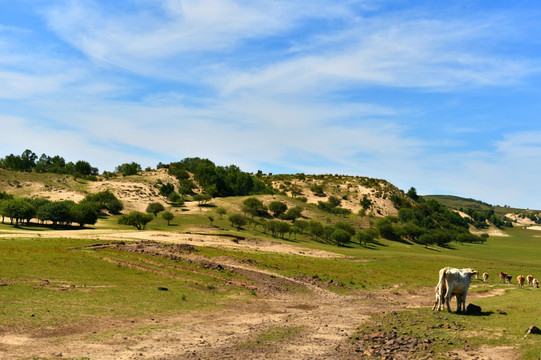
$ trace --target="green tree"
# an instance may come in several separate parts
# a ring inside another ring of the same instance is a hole
[[[152,213],[156,218],[158,213],[164,211],[165,209],[163,205],[161,203],[157,202],[152,202],[154,203],[151,203],[147,206],[146,211],[148,213]]]
[[[88,201],[96,203],[99,211],[106,210],[113,214],[119,214],[123,209],[123,205],[121,201],[109,190],[104,191],[93,194],[90,194],[85,197],[84,201]]]
[[[174,185],[169,183],[165,184],[164,184],[161,186],[159,191],[160,195],[167,197],[168,196],[175,191]]]
[[[173,206],[178,207],[184,205],[185,202],[182,196],[174,191],[167,196],[167,201],[171,203]]]
[[[218,207],[216,210],[217,213],[220,217],[221,220],[223,216],[224,215],[228,212],[227,211],[226,209],[222,207]]]
[[[415,188],[413,187],[411,187],[406,194],[408,197],[415,201],[418,201],[419,199],[419,197]]]
[[[59,224],[67,225],[73,221],[72,213],[72,209],[75,205],[75,203],[71,201],[53,201],[45,204],[39,208],[37,215],[38,218],[43,221],[51,221],[54,228]]]
[[[263,212],[267,210],[266,209],[262,202],[258,199],[254,197],[249,197],[243,201],[242,211],[246,214],[250,214],[253,221],[254,216],[258,216],[258,215]]]
[[[121,173],[125,176],[136,175],[138,174],[138,172],[142,171],[141,165],[137,163],[133,162],[129,163],[124,163],[120,165],[117,166],[115,170],[117,173]]]
[[[389,219],[387,218],[380,218],[376,223],[376,228],[381,236],[382,237],[388,239],[395,239],[396,237],[395,231],[393,225]]]
[[[296,221],[296,219],[300,218],[302,215],[303,208],[299,206],[295,206],[295,207],[289,209],[279,217],[282,218],[280,219]]]
[[[98,209],[96,204],[91,202],[82,202],[71,207],[71,217],[74,223],[78,223],[81,228],[85,225],[92,225],[97,223],[98,217]]]
[[[170,221],[172,221],[175,217],[173,213],[168,211],[166,211],[162,214],[162,218],[167,221],[168,226],[170,225]]]
[[[355,236],[356,240],[358,241],[360,245],[366,247],[369,243],[373,243],[374,241],[374,236],[373,232],[367,231],[359,231]]]
[[[145,229],[146,225],[153,219],[153,215],[149,213],[147,214],[137,211],[133,211],[129,213],[124,215],[123,215],[118,219],[118,223],[122,225],[127,225],[136,227],[137,230],[141,230]]]
[[[229,216],[229,221],[231,222],[231,226],[237,228],[237,230],[240,230],[247,222],[245,217],[240,214],[233,214]]]
[[[340,228],[335,228],[330,237],[332,241],[341,246],[345,245],[346,243],[350,242],[351,238],[351,235],[346,231]]]
[[[283,203],[285,202],[277,201],[272,201],[268,206],[269,210],[272,212],[274,217],[277,217],[286,211],[288,208],[287,204]]]
[[[198,202],[198,206],[201,206],[205,204],[211,200],[212,198],[211,196],[204,193],[200,193],[202,194],[196,194],[192,197],[194,201],[196,201]]]
[[[309,229],[310,233],[314,236],[316,240],[324,234],[324,226],[320,222],[313,220],[312,219],[309,223]]]

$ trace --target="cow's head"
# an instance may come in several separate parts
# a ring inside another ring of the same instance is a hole
[[[479,272],[477,270],[469,268],[464,269],[462,270],[467,273],[470,278],[474,276],[479,274]]]

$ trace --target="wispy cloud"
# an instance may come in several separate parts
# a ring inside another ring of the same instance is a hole
[[[102,170],[110,170],[123,161],[140,161],[145,167],[190,156],[207,157],[220,164],[236,164],[249,171],[281,169],[322,173],[347,173],[385,178],[403,187],[415,186],[423,193],[442,190],[463,195],[502,198],[497,190],[508,186],[540,159],[538,127],[529,132],[514,130],[499,113],[513,111],[514,101],[505,108],[490,96],[535,96],[531,93],[538,87],[540,44],[530,35],[540,30],[534,8],[468,5],[465,13],[462,3],[442,4],[386,1],[294,1],[250,2],[242,0],[205,0],[197,2],[181,0],[124,0],[119,2],[61,0],[38,4],[28,1],[23,11],[41,16],[40,22],[23,21],[19,24],[0,19],[0,121],[11,137],[0,143],[0,155],[32,148],[36,151],[88,159]],[[532,102],[523,101],[513,122],[528,118],[519,128],[527,129],[540,109]],[[525,186],[532,178],[520,176],[520,186]],[[485,107],[473,107],[474,102],[487,102]],[[515,170],[498,176],[504,167]]]

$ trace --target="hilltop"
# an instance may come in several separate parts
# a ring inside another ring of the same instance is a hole
[[[165,167],[157,170],[147,171],[141,171],[136,175],[125,176],[118,174],[112,177],[96,176],[93,181],[62,174],[23,172],[0,169],[0,192],[4,191],[18,197],[39,198],[57,201],[65,200],[80,201],[87,195],[106,190],[111,191],[117,198],[123,202],[125,211],[144,211],[148,204],[152,202],[161,202],[166,204],[166,197],[160,194],[160,187],[167,183],[173,185],[176,192],[180,190],[179,180],[174,176],[169,174]],[[331,195],[341,199],[341,207],[349,210],[356,215],[363,207],[360,203],[364,196],[371,202],[370,211],[376,216],[397,215],[397,210],[390,199],[391,195],[404,194],[401,190],[386,181],[364,177],[323,175],[271,175],[262,177],[277,191],[277,195],[289,197],[294,200],[299,199],[308,204],[316,204],[320,201],[326,201]],[[195,184],[194,193],[200,193],[204,191],[199,183],[190,174],[190,179]],[[188,211],[192,210],[193,203],[187,202]],[[313,189],[318,186],[322,191],[315,194]]]
[[[499,217],[506,218],[521,226],[527,226],[541,223],[541,211],[539,210],[525,209],[515,208],[508,206],[491,205],[491,204],[475,199],[449,195],[426,195],[422,198],[429,200],[435,200],[449,208],[461,211],[463,212],[469,210],[490,214],[494,214]]]

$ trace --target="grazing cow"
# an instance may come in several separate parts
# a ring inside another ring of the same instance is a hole
[[[450,300],[453,295],[457,298],[457,312],[464,311],[466,310],[466,298],[472,278],[478,272],[470,268],[460,269],[447,267],[441,269],[439,272],[439,281],[436,288],[438,293],[436,297],[437,303],[434,307],[435,308],[437,304],[438,311],[440,311],[443,305],[447,304],[447,310],[451,313],[450,304]]]
[[[500,272],[499,275],[500,282],[503,283],[506,281],[508,274],[504,272]]]
[[[527,284],[531,286],[533,285],[533,279],[534,279],[532,275],[528,275],[526,276]]]
[[[440,311],[442,306],[445,304],[445,295],[444,298],[440,297],[440,287],[443,287],[442,293],[446,295],[446,283],[444,282],[440,285],[439,283],[435,288],[435,302],[433,307],[432,310],[435,310],[439,303],[440,305],[441,303],[440,309],[437,310]],[[452,293],[450,298],[458,296],[462,296],[460,295],[462,294]],[[458,298],[457,301],[459,301]]]
[[[522,288],[525,282],[525,277],[522,275],[518,275],[517,277],[518,287],[521,288]]]
[[[489,274],[485,272],[482,274],[483,282],[486,283],[489,277]]]
[[[507,275],[506,276],[506,282],[507,284],[511,284],[512,277],[513,276],[509,274]]]
[[[539,283],[537,279],[533,279],[532,284],[534,288],[535,289],[539,288]]]

